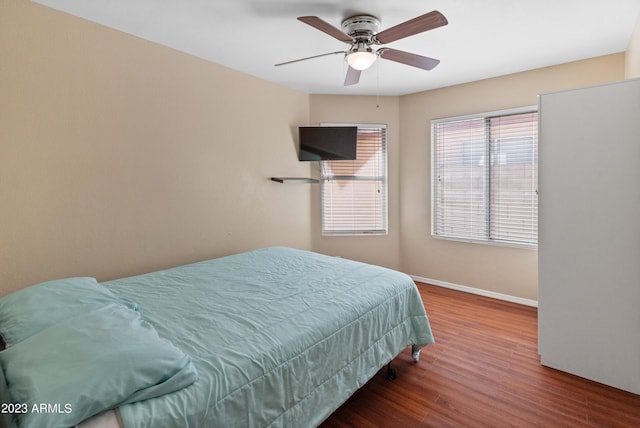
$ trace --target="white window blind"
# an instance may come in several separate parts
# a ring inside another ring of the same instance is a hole
[[[322,225],[322,232],[326,235],[355,234],[387,234],[387,170],[386,147],[386,125],[358,125],[357,155],[355,160],[321,161]]]
[[[473,240],[532,246],[537,244],[537,145],[538,115],[534,108],[488,114],[436,120],[432,121],[432,234],[437,237],[466,240]]]

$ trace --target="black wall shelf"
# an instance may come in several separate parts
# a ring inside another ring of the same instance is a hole
[[[295,177],[271,177],[272,181],[284,184],[291,183],[316,183],[316,184],[320,182],[320,180],[316,179],[309,178]]]

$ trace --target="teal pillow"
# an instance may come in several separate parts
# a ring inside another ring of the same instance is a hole
[[[4,407],[0,413],[0,427],[5,428],[15,428],[15,421],[11,414],[7,411],[12,409]],[[9,394],[7,388],[3,370],[0,369],[0,404],[5,405],[11,402]]]
[[[8,348],[56,323],[74,316],[115,302],[124,304],[133,309],[137,308],[136,304],[120,298],[105,287],[97,283],[96,278],[82,277],[75,277],[44,282],[22,289],[0,299],[0,335]]]
[[[12,402],[26,405],[26,412],[14,416],[21,428],[69,427],[105,410],[166,394],[183,388],[193,383],[198,378],[191,358],[167,340],[160,337],[152,326],[141,318],[139,313],[119,304],[109,304],[101,308],[72,317],[37,333],[0,353],[0,364],[4,372]],[[40,410],[43,403],[58,408]]]

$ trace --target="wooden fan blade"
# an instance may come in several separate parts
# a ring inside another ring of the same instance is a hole
[[[349,66],[345,79],[344,84],[344,86],[348,86],[353,85],[358,83],[361,74],[361,70],[357,70]]]
[[[340,54],[345,54],[345,52],[343,51],[335,51],[337,52],[333,52],[322,54],[312,56],[298,59],[285,62],[276,64],[273,66],[279,66],[286,65],[311,59],[313,59],[326,56]]]
[[[385,44],[426,31],[449,24],[447,20],[439,11],[433,11],[377,33],[375,37],[378,42]]]
[[[386,48],[381,48],[379,51],[382,58],[426,70],[430,70],[439,64],[439,60],[410,53],[394,49]]]
[[[315,16],[303,16],[296,19],[307,24],[337,39],[346,43],[352,43],[353,39],[339,29],[335,27],[323,20]]]

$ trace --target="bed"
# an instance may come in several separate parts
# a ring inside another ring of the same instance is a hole
[[[59,283],[32,286],[0,299],[0,329],[7,346],[0,354],[4,398],[17,410],[10,421],[21,427],[72,426],[83,421],[81,427],[107,426],[140,427],[316,427],[402,350],[412,351],[417,362],[420,348],[434,341],[425,310],[415,284],[407,275],[385,268],[301,250],[282,247],[271,247],[89,286],[85,284],[82,289],[100,290],[100,298],[65,296]],[[33,297],[38,286],[79,307],[55,310],[57,296]],[[30,389],[48,390],[50,395],[33,397]],[[36,306],[30,319],[21,308]],[[65,280],[90,282],[91,278],[75,278]],[[26,317],[27,321],[14,322],[16,317]],[[82,366],[87,360],[98,364]],[[53,382],[54,386],[37,384]],[[37,366],[39,375],[32,372]]]

